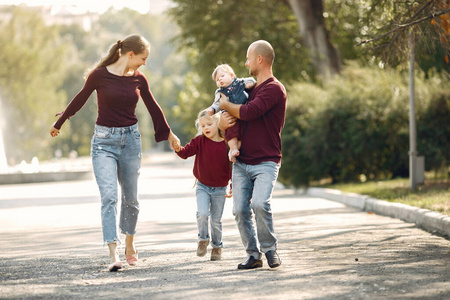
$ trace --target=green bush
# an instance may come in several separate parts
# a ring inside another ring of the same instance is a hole
[[[419,155],[425,155],[425,165],[428,170],[432,170],[438,172],[441,170],[445,170],[450,161],[450,90],[443,90],[430,96],[433,98],[426,109],[419,117],[417,121],[417,129],[418,143],[417,147],[418,149]]]
[[[335,182],[355,181],[360,179],[363,174],[366,179],[382,179],[396,177],[406,177],[409,173],[409,103],[408,74],[376,68],[366,68],[350,65],[341,75],[330,82],[324,88],[304,83],[289,87],[285,127],[282,135],[283,151],[283,159],[280,174],[280,181],[285,184],[295,186],[303,186],[325,178]],[[417,118],[426,122],[426,127],[421,121],[418,138],[427,141],[419,144],[432,148],[419,147],[419,151],[424,151],[427,160],[433,161],[430,167],[434,168],[448,162],[448,137],[450,133],[448,123],[448,93],[439,97],[444,89],[437,79],[427,80],[420,73],[416,80],[416,96]],[[446,104],[447,111],[435,107],[443,107],[442,100]],[[446,122],[447,126],[443,129],[441,124]],[[434,140],[439,133],[439,142]],[[427,135],[422,137],[423,130]],[[433,159],[427,157],[432,154]]]

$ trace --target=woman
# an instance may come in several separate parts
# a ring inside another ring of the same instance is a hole
[[[94,172],[101,196],[101,212],[103,236],[104,243],[108,244],[111,261],[108,271],[116,271],[122,267],[116,244],[121,243],[118,233],[116,219],[118,198],[117,193],[117,181],[121,187],[121,210],[119,226],[121,233],[125,234],[125,257],[129,265],[137,265],[138,253],[134,245],[134,238],[139,209],[139,205],[137,197],[137,186],[139,171],[141,164],[141,143],[135,110],[139,97],[142,98],[152,118],[156,141],[169,140],[171,147],[181,144],[179,140],[171,131],[160,107],[152,95],[146,77],[137,69],[144,64],[149,55],[150,45],[146,39],[139,35],[131,35],[109,47],[109,52],[87,76],[85,84],[81,90],[73,99],[54,124],[50,131],[51,136],[55,137],[59,135],[61,127],[66,120],[74,115],[86,102],[94,90],[97,90],[98,115],[92,140],[91,153]]]

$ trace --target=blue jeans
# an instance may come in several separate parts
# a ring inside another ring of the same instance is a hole
[[[121,209],[119,226],[123,234],[134,235],[136,227],[139,210],[139,204],[137,196],[137,189],[138,177],[140,172],[142,151],[140,135],[137,124],[129,127],[114,128],[96,125],[91,144],[91,153],[94,172],[101,196],[101,213],[103,237],[104,243],[112,243],[116,242],[121,243],[118,233],[116,220],[118,200],[118,183],[120,184],[121,190]]]
[[[198,239],[201,241],[209,241],[210,237],[208,231],[208,219],[210,216],[211,238],[211,243],[214,248],[223,248],[222,237],[222,218],[226,197],[226,187],[211,187],[204,184],[197,180],[196,194],[197,204],[197,213]]]
[[[275,236],[273,226],[273,220],[270,202],[274,186],[278,177],[279,165],[274,162],[264,162],[257,165],[249,165],[236,161],[233,165],[232,175],[233,195],[233,211],[240,235],[248,256],[252,256],[256,259],[261,259],[261,252],[265,252],[277,249],[277,239]],[[255,215],[257,237],[260,244],[260,250],[258,248],[253,219],[252,210]]]

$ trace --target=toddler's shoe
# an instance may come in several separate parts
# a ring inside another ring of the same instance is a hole
[[[222,254],[222,248],[213,248],[211,254],[211,261],[214,261],[221,260]]]
[[[197,252],[197,256],[198,256],[202,257],[206,255],[207,251],[207,247],[209,244],[209,240],[205,240],[207,241],[199,241],[198,243]]]

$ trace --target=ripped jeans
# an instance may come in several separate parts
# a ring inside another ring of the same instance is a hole
[[[132,126],[116,128],[96,125],[91,144],[91,153],[95,177],[100,191],[101,199],[101,213],[103,237],[104,244],[112,243],[116,242],[121,243],[118,233],[116,217],[117,216],[118,196],[118,183],[120,184],[121,190],[121,206],[119,227],[123,234],[135,235],[136,227],[139,211],[139,204],[137,196],[137,184],[140,171],[142,154],[140,134],[138,130],[138,124]]]

